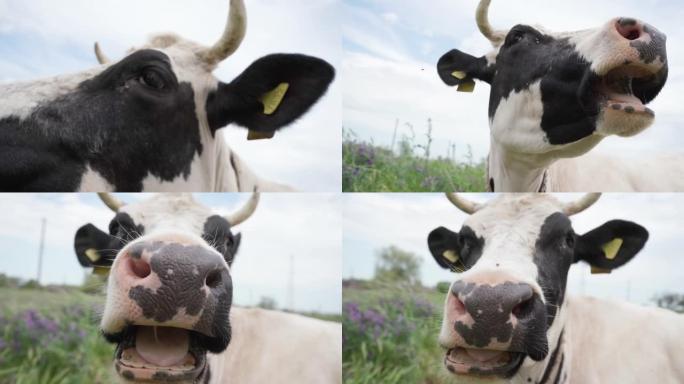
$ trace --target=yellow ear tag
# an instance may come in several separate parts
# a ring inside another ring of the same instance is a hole
[[[452,250],[448,250],[444,252],[443,253],[443,257],[448,260],[452,263],[455,263],[459,258],[458,254],[454,251]]]
[[[623,244],[623,240],[620,238],[616,238],[610,242],[603,245],[602,249],[606,258],[610,260],[613,260],[616,256],[619,251],[622,244]]]
[[[460,80],[466,79],[467,75],[465,72],[461,71],[455,71],[451,73],[451,76]]]
[[[473,92],[475,87],[475,83],[473,80],[469,80],[458,85],[457,90],[459,92],[464,92],[471,93]]]
[[[274,114],[282,102],[289,88],[289,83],[280,83],[276,88],[268,92],[262,96],[261,101],[264,106],[264,115],[270,115]]]
[[[92,262],[97,262],[101,257],[97,250],[93,248],[90,248],[85,251],[85,253],[86,257]]]
[[[257,131],[249,130],[247,140],[255,140],[270,139],[274,137],[275,133],[275,131],[269,132],[261,132]]]
[[[109,274],[110,270],[110,267],[95,266],[93,270],[93,274],[94,274],[107,277],[106,276]]]

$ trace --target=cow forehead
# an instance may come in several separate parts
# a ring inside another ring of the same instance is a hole
[[[204,232],[204,225],[209,217],[213,215],[211,210],[195,201],[193,197],[189,194],[158,194],[149,199],[140,202],[128,204],[121,208],[120,212],[128,214],[133,220],[135,224],[144,226],[146,235],[156,233],[169,231],[191,233],[189,234],[200,235]]]
[[[529,257],[531,255],[540,232],[541,228],[548,217],[555,213],[562,211],[562,203],[550,195],[537,194],[523,195],[511,194],[513,195],[502,195],[486,204],[483,208],[465,220],[464,225],[470,227],[477,236],[485,239],[485,252],[495,247],[506,247],[509,251],[514,247],[523,247],[523,249],[530,250]]]

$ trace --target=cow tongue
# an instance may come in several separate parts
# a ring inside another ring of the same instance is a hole
[[[489,350],[465,349],[466,352],[472,359],[482,363],[489,362],[497,359],[506,352],[503,351]]]
[[[137,326],[136,344],[135,348],[139,355],[146,361],[159,367],[168,367],[180,365],[184,360],[189,350],[189,331],[177,328]]]

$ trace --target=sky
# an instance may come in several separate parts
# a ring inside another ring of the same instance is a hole
[[[489,149],[489,134],[487,116],[489,84],[477,82],[474,93],[459,93],[443,84],[437,76],[436,63],[443,54],[455,48],[478,57],[491,51],[491,44],[478,32],[474,16],[478,0],[344,0],[342,13],[345,20],[342,31],[344,52],[342,67],[343,95],[343,127],[353,131],[359,139],[390,146],[398,118],[398,138],[412,135],[408,123],[413,127],[416,143],[425,144],[428,118],[433,122],[433,154],[445,156],[450,144],[456,144],[456,157],[462,160],[471,146],[475,159],[485,158]],[[632,16],[646,21],[668,35],[669,79],[663,91],[650,107],[656,111],[656,122],[651,128],[636,137],[626,139],[614,137],[606,139],[594,150],[600,153],[626,155],[679,150],[684,144],[684,135],[680,135],[683,112],[679,101],[684,87],[684,31],[681,27],[684,11],[680,1],[670,0],[536,0],[516,1],[493,0],[490,9],[490,21],[495,28],[507,29],[516,24],[541,25],[552,31],[570,31],[599,27],[617,16]]]
[[[583,263],[572,265],[568,279],[568,292],[572,294],[626,300],[641,304],[648,304],[655,295],[666,292],[684,293],[684,260],[681,249],[682,231],[684,227],[684,194],[604,194],[598,202],[587,210],[572,217],[573,227],[577,234],[583,234],[613,219],[629,220],[644,226],[651,234],[643,250],[627,264],[609,274],[591,275],[589,266]],[[369,278],[373,276],[377,251],[391,245],[413,253],[421,259],[421,279],[424,285],[432,286],[441,281],[453,281],[456,275],[439,267],[430,254],[427,245],[427,236],[433,229],[443,226],[457,233],[467,216],[451,204],[443,194],[344,194],[343,199],[343,252],[344,256],[343,273],[344,278]],[[486,194],[464,194],[468,198],[482,203],[493,197]],[[569,201],[579,198],[582,194],[556,194],[561,201]]]
[[[204,0],[200,2],[181,0],[100,0],[96,1],[80,0],[0,0],[0,83],[32,80],[89,69],[98,65],[92,50],[94,41],[99,41],[106,54],[113,60],[121,59],[130,47],[143,45],[151,34],[170,31],[210,46],[223,32],[228,12],[228,0]],[[341,112],[341,85],[338,77],[324,97],[306,116],[277,134],[274,139],[248,142],[246,129],[228,126],[227,142],[259,176],[304,190],[315,192],[334,192],[340,190],[341,168],[340,128]],[[270,53],[302,53],[323,58],[338,68],[341,62],[341,33],[337,0],[247,0],[248,25],[246,37],[238,51],[220,65],[214,74],[222,81],[229,82],[255,60]]]
[[[289,276],[292,271],[294,309],[302,311],[319,311],[339,314],[341,306],[341,274],[342,262],[341,225],[341,196],[334,194],[262,194],[258,209],[249,220],[234,228],[234,232],[242,233],[241,245],[232,268],[234,291],[234,302],[239,305],[255,305],[263,297],[273,297],[281,308],[289,308],[288,290]],[[74,236],[79,227],[91,222],[104,231],[115,214],[103,205],[95,194],[4,194],[0,200],[0,246],[3,250],[0,256],[0,273],[25,279],[36,279],[41,219],[46,218],[45,252],[41,284],[81,284],[87,271],[79,265],[73,248]],[[195,198],[218,214],[230,214],[247,201],[249,194],[196,194]],[[116,194],[121,201],[130,202],[150,197],[145,194]]]

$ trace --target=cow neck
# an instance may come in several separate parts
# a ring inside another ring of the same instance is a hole
[[[565,330],[561,330],[554,348],[546,361],[545,367],[538,380],[534,382],[541,384],[566,382],[564,381],[563,376],[567,377],[568,373],[566,367],[569,363],[566,358],[567,352],[565,340],[566,337]]]
[[[505,149],[493,139],[491,141],[491,148],[488,159],[488,177],[492,179],[495,192],[544,192],[548,183],[548,177],[547,172],[549,167],[553,162],[552,160],[543,158],[540,156],[531,156],[528,154],[521,154]]]

